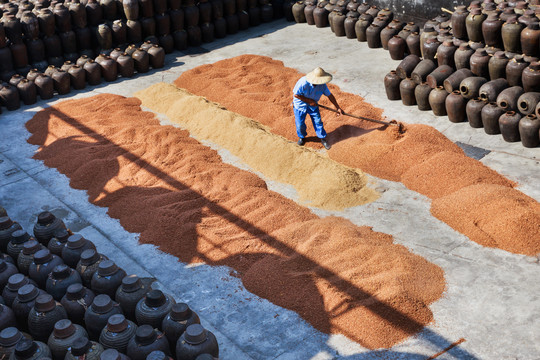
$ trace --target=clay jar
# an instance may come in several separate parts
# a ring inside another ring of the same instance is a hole
[[[409,55],[404,59],[402,60],[396,69],[396,72],[398,76],[402,79],[404,79],[411,76],[416,67],[421,61],[421,60],[418,56],[414,55]]]
[[[481,114],[482,122],[484,129],[486,133],[491,135],[500,134],[499,121],[500,116],[506,112],[504,110],[498,107],[496,103],[492,102],[483,107]]]
[[[500,92],[508,87],[508,83],[505,79],[502,78],[490,81],[482,85],[479,90],[479,97],[483,100],[489,102],[495,102]]]
[[[92,59],[90,59],[84,64],[83,69],[85,70],[86,76],[87,81],[89,85],[97,85],[101,83],[101,68],[99,64]]]
[[[12,237],[12,233],[21,228],[20,224],[11,220],[9,217],[5,216],[0,218],[0,249],[2,252],[6,252],[8,244]],[[0,101],[1,99],[1,92],[0,94]]]
[[[108,295],[100,294],[95,297],[91,306],[87,310],[84,316],[84,321],[90,338],[98,340],[102,330],[107,324],[108,319],[113,315],[118,314],[122,314],[122,310],[118,304],[112,300]]]
[[[20,99],[25,105],[30,105],[36,103],[37,99],[37,90],[35,85],[33,82],[26,79],[22,79],[17,86],[17,90],[19,91]]]
[[[18,342],[19,342],[26,337],[20,331],[16,327],[12,326],[4,329],[0,332],[0,356],[4,359],[9,359],[12,353],[13,353]]]
[[[325,7],[324,2],[319,2],[317,6],[313,11],[313,19],[316,27],[319,28],[327,27],[328,25],[328,16],[329,12]]]
[[[525,62],[523,56],[517,55],[511,60],[507,63],[506,70],[506,78],[510,86],[522,86],[522,74],[524,70],[529,64]]]
[[[11,238],[11,239],[7,245],[7,254],[13,258],[16,261],[19,255],[23,248],[25,242],[31,239],[30,235],[24,230],[20,229],[13,232]]]
[[[115,61],[108,56],[105,56],[103,59],[98,62],[101,68],[101,72],[104,80],[108,82],[116,81],[118,74],[117,65],[116,61]]]
[[[11,307],[17,295],[18,290],[23,286],[29,284],[35,285],[35,283],[27,277],[20,273],[16,273],[11,276],[8,280],[7,284],[4,288],[2,293],[2,297],[6,305]]]
[[[41,75],[38,75],[34,82],[36,86],[37,92],[41,99],[44,100],[51,99],[54,95],[54,83],[51,77],[48,76],[43,74],[39,74]]]
[[[437,65],[432,60],[426,59],[421,61],[420,61],[416,66],[412,72],[410,77],[418,84],[419,84],[426,81],[427,76],[434,71],[437,67]]]
[[[449,66],[447,65],[443,65],[438,67],[433,71],[426,77],[426,81],[432,88],[436,88],[438,86],[442,86],[445,79],[446,79],[453,73],[453,69]]]
[[[400,82],[399,87],[400,91],[400,95],[402,102],[405,106],[411,106],[416,105],[416,101],[414,93],[415,89],[417,85],[411,78],[406,78]]]
[[[115,298],[123,309],[124,313],[128,319],[135,320],[135,309],[140,300],[144,298],[147,292],[151,291],[152,279],[147,278],[143,279],[138,278],[136,275],[131,275],[123,278],[122,281],[121,286],[117,289]]]
[[[130,360],[125,354],[121,353],[114,349],[105,349],[100,356],[100,360]]]
[[[133,360],[145,360],[148,355],[153,351],[161,351],[168,355],[170,354],[169,345],[167,338],[162,333],[156,329],[154,329],[149,325],[142,325],[137,328],[135,336],[129,342],[127,348],[127,356]]]
[[[146,51],[145,52],[142,48],[138,48],[134,53],[133,51],[132,57],[135,63],[135,67],[136,71],[140,73],[144,73],[148,72],[149,68],[149,57]]]
[[[34,254],[40,250],[45,248],[35,240],[31,239],[24,243],[22,251],[17,259],[17,266],[20,272],[28,276],[28,271],[31,263],[33,262],[33,258]]]
[[[53,80],[55,90],[61,95],[69,93],[71,88],[70,82],[70,78],[68,73],[60,69],[56,70],[51,76]]]
[[[103,347],[99,343],[92,341],[85,337],[78,337],[73,343],[66,354],[65,360],[96,360],[100,359],[100,354],[104,351]]]
[[[17,324],[15,315],[12,309],[11,310],[8,306],[1,304],[0,305],[0,329],[5,329],[11,327],[15,327]]]
[[[489,75],[489,70],[488,66],[490,58],[485,49],[477,49],[470,59],[470,69],[475,75],[487,78]]]
[[[175,345],[180,337],[185,331],[187,327],[193,324],[200,324],[200,320],[198,315],[190,309],[188,305],[184,303],[179,303],[173,305],[170,312],[163,320],[161,328],[165,334],[168,340],[170,345]]]
[[[468,101],[466,108],[467,119],[471,127],[476,128],[482,128],[483,126],[481,118],[481,113],[482,109],[487,103],[479,98],[473,99]]]
[[[450,121],[455,123],[462,122],[467,120],[466,112],[466,108],[467,100],[462,97],[460,91],[456,90],[447,96],[445,101],[446,111],[448,115]]]
[[[523,88],[525,92],[536,92],[540,91],[540,62],[533,62],[526,68],[525,68],[522,74],[522,78]]]
[[[521,31],[520,38],[522,51],[524,55],[531,56],[538,56],[539,52],[540,40],[540,28],[538,23],[534,22],[529,24],[526,28]]]
[[[469,13],[467,10],[466,6],[462,5],[456,7],[454,12],[451,17],[451,21],[453,33],[456,38],[466,40],[468,39],[467,32],[466,23],[466,19]]]
[[[385,76],[384,80],[384,84],[388,100],[401,100],[399,85],[401,81],[401,78],[397,75],[396,71],[391,71]]]
[[[418,107],[419,110],[424,111],[431,110],[431,107],[429,103],[429,95],[432,90],[434,90],[426,83],[424,82],[416,86],[415,91],[415,97]]]
[[[69,237],[65,246],[62,251],[62,258],[67,265],[71,267],[76,267],[80,259],[82,252],[88,249],[96,249],[94,244],[79,234],[74,234]]]
[[[357,12],[353,11],[349,11],[346,16],[346,18],[344,22],[345,33],[347,38],[350,39],[355,39],[356,37],[355,25],[359,18],[359,14]]]
[[[11,355],[9,359],[12,360],[45,360],[50,358],[51,354],[49,348],[43,342],[37,341],[33,341],[29,339],[21,339],[17,344],[14,351]]]
[[[29,331],[33,338],[40,341],[47,341],[54,328],[55,323],[62,319],[67,319],[67,314],[66,312],[60,303],[56,302],[50,294],[43,294],[36,298],[34,307],[30,311],[28,317],[28,325]]]
[[[64,229],[67,227],[62,220],[58,218],[48,211],[42,211],[38,216],[37,222],[34,226],[34,235],[37,240],[45,246],[53,236],[55,231],[60,229]]]
[[[400,30],[400,28],[395,26],[392,21],[388,26],[383,29],[380,34],[381,40],[381,44],[383,48],[383,49],[388,50],[388,43],[390,39],[394,36],[396,37]]]
[[[115,297],[116,291],[121,284],[122,280],[126,275],[125,271],[117,266],[113,261],[109,260],[105,260],[100,263],[98,267],[98,271],[93,274],[91,281],[91,287],[93,291],[97,294],[106,294],[113,298]]]
[[[189,326],[179,339],[176,346],[176,360],[188,360],[193,359],[200,354],[209,354],[216,358],[219,358],[219,349],[217,341],[213,333],[205,329],[199,324],[194,324]]]
[[[381,27],[372,23],[366,30],[366,38],[368,45],[369,48],[378,48],[382,47],[380,36],[382,29]]]
[[[30,311],[34,306],[35,301],[38,296],[45,293],[44,291],[39,289],[35,286],[31,284],[29,284],[21,287],[18,291],[17,296],[13,302],[12,307],[19,325],[19,328],[26,329],[28,324],[28,315]]]
[[[102,331],[100,335],[99,342],[103,345],[104,349],[114,349],[122,353],[126,353],[127,351],[128,342],[134,337],[137,329],[137,325],[131,321],[127,320],[124,316],[125,315],[117,314],[109,318],[106,326]]]
[[[448,93],[451,93],[456,90],[460,90],[460,85],[463,80],[474,75],[469,69],[459,69],[453,73],[443,81],[443,86]]]
[[[501,32],[501,36],[503,41],[504,50],[508,52],[521,53],[521,33],[523,26],[522,24],[518,22],[516,17],[512,16],[503,24]]]
[[[156,69],[164,67],[165,56],[165,52],[163,48],[158,45],[153,45],[153,46],[149,48],[147,52],[149,56],[150,66],[151,64],[152,68]]]
[[[437,51],[439,47],[441,44],[435,37],[431,37],[426,40],[424,44],[423,43],[422,52],[425,60],[426,59],[436,61],[436,57]]]
[[[528,92],[530,93],[525,93],[520,96],[518,100],[518,104],[517,104],[519,112],[523,115],[527,115],[535,112],[537,105],[540,101],[540,92]]]
[[[444,65],[448,65],[455,68],[455,59],[454,59],[457,48],[451,40],[446,40],[438,47],[436,55],[439,66]]]
[[[94,293],[90,290],[82,286],[82,284],[73,284],[68,287],[66,294],[61,300],[61,303],[64,307],[67,313],[69,318],[75,323],[80,325],[84,325],[84,316],[87,310],[92,303],[94,299]]]
[[[48,277],[46,283],[46,291],[53,296],[54,300],[60,301],[66,293],[69,286],[76,283],[82,283],[79,273],[73,269],[64,264],[62,264],[55,267]]]
[[[422,54],[422,58],[424,55],[423,50],[426,40],[431,37],[437,36],[437,32],[435,30],[432,25],[426,24],[424,27],[424,31],[421,33],[420,38],[420,46]]]
[[[119,75],[123,77],[131,77],[133,76],[135,71],[135,67],[134,60],[126,53],[122,53],[117,59],[117,66]]]
[[[29,267],[28,273],[29,277],[37,283],[40,288],[45,288],[48,276],[53,270],[57,265],[63,264],[62,259],[57,256],[52,254],[47,248],[42,249],[35,253],[33,260]]]
[[[139,301],[136,307],[135,316],[138,324],[142,325],[146,324],[150,325],[154,328],[160,328],[163,320],[170,311],[175,302],[174,298],[172,296],[165,294],[159,290],[151,290],[146,294],[144,298]]]
[[[483,42],[482,28],[482,24],[486,18],[486,15],[482,13],[481,9],[473,8],[468,15],[466,19],[466,28],[468,37],[470,41],[479,42]]]
[[[81,326],[73,323],[67,319],[62,319],[55,323],[53,331],[49,337],[47,344],[51,351],[52,356],[54,360],[63,360],[68,350],[76,339],[80,337],[88,337],[86,330]]]
[[[500,47],[501,45],[501,31],[503,23],[499,18],[497,13],[491,13],[487,18],[482,24],[482,31],[484,42],[487,46]]]
[[[521,139],[522,144],[524,147],[531,148],[537,147],[540,143],[540,120],[534,114],[530,114],[520,120],[519,125],[519,132]]]
[[[500,108],[506,111],[512,111],[510,110],[517,111],[517,103],[520,96],[524,93],[523,88],[518,86],[514,86],[506,89],[501,92],[497,98],[497,103]]]
[[[509,60],[506,55],[503,51],[497,51],[491,58],[488,63],[488,68],[490,79],[493,80],[500,78],[506,78],[506,67]]]
[[[514,111],[509,111],[500,116],[499,121],[499,126],[503,139],[508,142],[517,142],[521,140],[519,132],[519,123],[522,117],[521,114],[517,113]]]
[[[59,229],[55,231],[54,235],[51,239],[47,245],[47,247],[54,255],[61,256],[62,254],[62,250],[65,246],[70,235],[69,231],[66,229]]]
[[[300,23],[306,23],[305,13],[304,11],[305,5],[304,1],[297,1],[292,7],[292,12],[295,22]]]
[[[406,38],[406,42],[408,51],[409,54],[413,54],[417,56],[421,56],[420,41],[420,36],[418,32],[413,32]]]
[[[393,60],[400,60],[404,59],[406,50],[407,50],[407,46],[406,42],[402,37],[398,36],[393,36],[388,42],[388,48],[390,55]]]
[[[445,105],[448,94],[441,85],[437,87],[430,92],[428,100],[431,108],[433,111],[434,115],[438,116],[442,116],[447,115],[446,110],[446,105]]]
[[[9,278],[13,275],[17,273],[18,273],[18,271],[17,267],[13,264],[0,259],[0,289],[4,290],[4,288],[8,283]]]
[[[93,277],[94,273],[98,271],[99,264],[103,261],[108,259],[105,255],[97,253],[96,249],[88,249],[82,252],[79,262],[77,264],[76,270],[80,275],[83,282],[86,286],[90,286],[92,277]]]
[[[374,18],[367,14],[362,14],[359,18],[355,25],[355,32],[357,40],[361,42],[365,42],[367,41],[367,37],[366,32],[368,27],[372,24]]]
[[[86,85],[86,74],[85,70],[81,67],[77,65],[73,65],[68,71],[68,73],[70,77],[70,82],[73,88],[77,90],[83,89]]]

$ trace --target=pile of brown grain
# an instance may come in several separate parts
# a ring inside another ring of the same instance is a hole
[[[537,202],[527,197],[521,199],[528,204],[523,209],[523,218],[531,222],[526,226],[498,227],[496,233],[487,222],[460,221],[465,216],[474,219],[490,219],[498,224],[508,223],[505,219],[515,219],[514,206],[506,206],[515,201],[515,184],[475,160],[467,158],[460,148],[431,126],[407,124],[405,134],[399,133],[395,127],[382,128],[378,125],[348,117],[338,117],[333,113],[321,110],[332,148],[327,152],[331,158],[348,166],[357,168],[376,176],[395,181],[401,181],[408,187],[434,199],[439,199],[437,209],[433,214],[478,243],[524,254],[537,254],[540,250],[540,223]],[[292,140],[296,139],[294,120],[291,103],[294,84],[303,75],[293,69],[284,67],[282,62],[256,55],[243,55],[186,71],[175,81],[175,85],[219,103],[231,110],[254,119],[271,128],[273,132]],[[330,84],[330,88],[345,112],[381,120],[382,111],[365,102],[362,97],[341,91],[338,87]],[[488,194],[493,183],[499,186],[498,196],[489,207],[473,206],[467,208],[468,213],[455,212],[460,204],[468,204],[468,199],[459,190],[474,185],[477,190]],[[450,196],[456,204],[445,202],[443,196]],[[484,233],[489,233],[493,241],[485,241]],[[323,96],[321,103],[328,105],[328,100]],[[308,133],[314,134],[312,127],[308,124]],[[320,143],[316,142],[307,145],[320,147]],[[531,239],[524,242],[518,239]]]
[[[153,244],[187,262],[205,262],[215,265],[226,265],[236,269],[248,289],[274,303],[296,311],[318,329],[328,333],[341,333],[369,348],[390,347],[422,329],[433,317],[428,305],[440,298],[445,286],[442,269],[409,251],[404,246],[393,244],[391,236],[373,231],[367,227],[358,227],[343,218],[330,217],[321,219],[302,206],[266,188],[265,183],[255,175],[223,163],[217,153],[191,138],[187,132],[170,126],[161,126],[152,113],[141,111],[139,100],[104,94],[85,99],[65,101],[38,113],[26,125],[32,135],[28,142],[41,146],[35,157],[69,177],[73,187],[86,190],[92,202],[108,208],[108,213],[119,220],[126,230],[140,233],[140,242]]]
[[[332,210],[338,210],[367,203],[378,198],[378,194],[366,186],[367,180],[365,175],[358,170],[344,166],[310,149],[300,147],[284,138],[273,133],[256,121],[226,110],[202,97],[193,95],[170,84],[159,83],[134,94],[142,101],[142,105],[156,112],[165,114],[172,121],[180,125],[200,140],[209,140],[225,148],[241,159],[253,169],[263,173],[271,179],[293,185],[298,192],[301,199],[309,205]]]

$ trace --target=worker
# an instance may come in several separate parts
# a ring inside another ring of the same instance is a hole
[[[338,116],[344,113],[331,93],[326,84],[332,80],[332,75],[328,73],[321,68],[318,67],[305,76],[301,77],[296,84],[293,90],[294,97],[293,104],[297,134],[299,138],[298,145],[301,146],[305,145],[306,129],[305,119],[307,114],[311,116],[312,123],[318,137],[325,148],[330,150],[330,146],[326,139],[327,134],[324,128],[317,101],[318,102],[322,95],[327,96],[338,112]]]

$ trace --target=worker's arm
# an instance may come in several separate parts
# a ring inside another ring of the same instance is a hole
[[[343,111],[337,102],[337,101],[333,95],[334,94],[330,94],[329,96],[328,94],[328,98],[332,103],[335,107],[338,112],[338,116],[339,115],[343,114]]]
[[[313,106],[317,105],[317,102],[312,99],[306,97],[302,95],[296,94],[294,94],[294,97],[299,99],[304,102],[305,102],[310,105]]]

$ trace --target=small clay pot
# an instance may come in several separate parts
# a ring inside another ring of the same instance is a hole
[[[215,358],[219,358],[219,347],[216,339],[213,333],[205,329],[199,324],[194,324],[189,326],[179,339],[176,346],[176,360],[187,360],[192,359],[201,354],[210,354]]]
[[[401,78],[397,75],[396,71],[391,71],[385,76],[384,80],[384,84],[388,100],[401,100],[399,85],[401,81]]]
[[[47,341],[54,329],[54,325],[61,319],[67,319],[67,313],[61,304],[55,301],[51,295],[47,294],[43,294],[36,298],[34,306],[30,311],[28,317],[28,327],[30,333],[35,340],[43,341]]]
[[[430,92],[428,100],[430,105],[433,112],[436,116],[443,116],[447,115],[446,110],[446,105],[445,105],[448,94],[441,85],[437,87]]]
[[[176,346],[177,341],[187,328],[189,326],[193,324],[200,324],[199,316],[195,312],[191,310],[187,304],[183,303],[178,303],[173,305],[170,312],[163,320],[161,328],[162,328],[170,344]]]
[[[530,114],[521,119],[519,123],[519,131],[521,139],[522,145],[528,148],[532,148],[536,147],[540,145],[540,121],[535,114]]]
[[[456,90],[449,94],[446,98],[445,103],[446,111],[448,115],[450,121],[455,123],[467,121],[466,108],[467,100],[461,96],[460,90]]]
[[[82,337],[88,337],[86,330],[81,326],[73,323],[68,319],[63,319],[56,322],[53,330],[48,339],[47,344],[51,350],[52,358],[55,360],[63,360],[70,347],[77,338]]]
[[[540,62],[534,61],[536,62],[531,62],[529,66],[523,70],[522,77],[523,88],[525,92],[536,92],[540,91]]]
[[[131,321],[127,320],[124,316],[125,315],[117,314],[111,316],[108,320],[107,324],[103,329],[100,335],[99,341],[105,349],[114,349],[122,353],[126,353],[127,351],[128,342],[134,337],[137,329],[137,325]]]
[[[481,114],[482,108],[488,103],[478,98],[469,100],[466,106],[466,112],[468,121],[470,126],[474,128],[482,128],[483,124],[481,118]]]
[[[69,319],[75,323],[80,325],[84,325],[84,316],[87,310],[92,303],[94,299],[94,293],[90,290],[84,287],[80,284],[76,283],[69,286],[67,290],[66,295],[61,299],[61,303],[64,307],[68,315]]]
[[[69,286],[76,283],[83,283],[78,272],[64,264],[60,264],[62,265],[57,265],[49,275],[46,282],[46,291],[53,296],[54,300],[60,301],[66,293]]]
[[[519,123],[522,117],[522,115],[514,111],[510,111],[503,114],[499,119],[499,126],[503,139],[508,142],[517,142],[521,140],[519,130]]]
[[[500,134],[499,119],[505,112],[504,110],[497,106],[497,103],[493,102],[483,106],[481,114],[484,130],[487,134],[491,135]]]
[[[431,110],[431,107],[429,103],[429,95],[432,90],[433,90],[428,84],[424,82],[424,83],[417,85],[415,89],[415,97],[418,107],[418,109],[424,111]]]
[[[106,294],[114,299],[116,291],[121,284],[122,280],[126,275],[126,273],[123,269],[118,267],[113,261],[109,260],[105,260],[100,263],[98,267],[98,271],[93,274],[91,281],[91,287],[93,291],[97,294]]]

